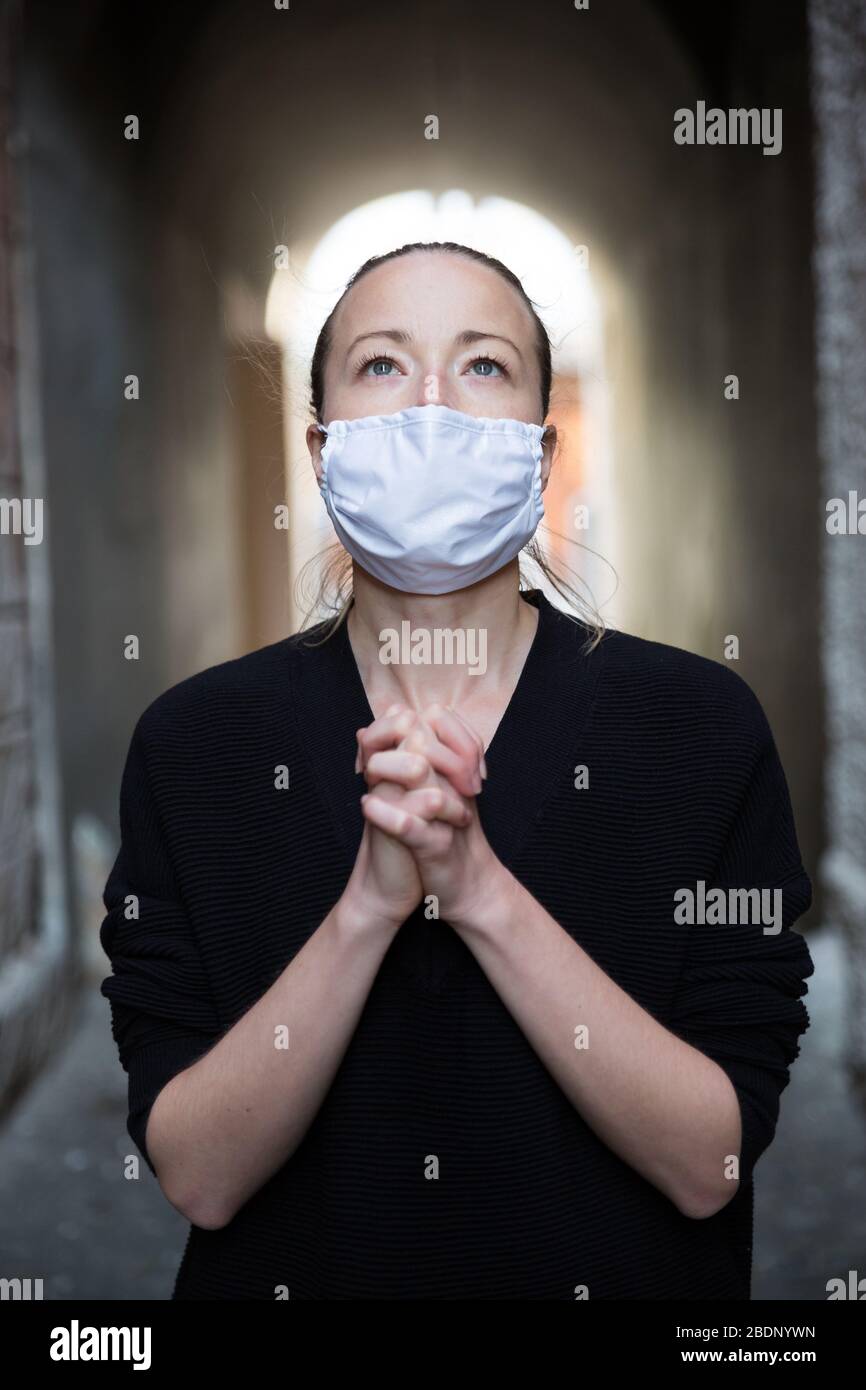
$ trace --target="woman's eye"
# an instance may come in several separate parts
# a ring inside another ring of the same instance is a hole
[[[500,375],[504,373],[504,365],[491,358],[478,358],[470,365],[475,375],[488,376]],[[474,370],[478,368],[484,369],[480,371]]]
[[[379,376],[384,376],[391,375],[390,370],[377,370],[380,368],[396,368],[397,364],[390,357],[373,357],[367,359],[361,363],[361,371],[368,375]]]

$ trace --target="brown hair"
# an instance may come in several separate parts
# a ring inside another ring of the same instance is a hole
[[[332,344],[335,316],[350,290],[363,276],[386,262],[417,251],[430,251],[461,255],[493,270],[518,293],[533,319],[540,379],[541,419],[545,419],[549,410],[553,375],[550,337],[533,301],[527,295],[519,278],[501,261],[474,248],[451,242],[415,242],[367,260],[354,272],[319,332],[312,359],[310,377],[310,408],[316,423],[324,424],[324,377],[326,363]],[[296,583],[299,606],[305,607],[304,630],[315,614],[323,609],[333,614],[323,640],[331,636],[345,619],[353,601],[351,587],[352,559],[340,544],[336,543],[304,565]],[[599,644],[605,629],[600,615],[569,581],[556,573],[534,537],[520,552],[537,565],[548,581],[564,599],[577,609],[580,621],[591,630],[587,651]],[[318,572],[310,602],[304,604],[303,594],[313,571]],[[529,588],[521,572],[520,589]]]

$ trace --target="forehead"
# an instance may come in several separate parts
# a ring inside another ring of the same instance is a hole
[[[392,259],[367,273],[349,290],[334,320],[333,343],[347,346],[360,332],[401,327],[419,336],[424,334],[453,336],[467,328],[502,333],[530,351],[535,332],[532,316],[517,290],[492,268],[455,253],[414,253]]]

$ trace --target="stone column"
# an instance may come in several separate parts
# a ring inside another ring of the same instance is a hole
[[[19,43],[19,6],[0,6],[0,404],[0,870],[0,1114],[7,1110],[61,1043],[78,981],[69,952],[65,862],[60,824],[60,790],[55,731],[47,528],[50,514],[43,463],[34,258],[27,223],[26,181],[27,139],[16,118],[13,57]],[[41,500],[42,539],[33,523]]]
[[[812,53],[812,99],[815,122],[816,210],[814,273],[816,293],[817,392],[823,504],[855,494],[866,510],[866,7],[861,0],[809,0]],[[829,915],[843,930],[847,958],[846,1059],[861,1098],[866,1103],[866,514],[860,522],[862,533],[832,534],[823,534],[823,652],[827,715],[827,848],[821,867]]]

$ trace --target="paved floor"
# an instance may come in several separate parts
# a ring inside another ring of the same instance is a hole
[[[184,1220],[168,1205],[143,1161],[139,1181],[124,1180],[121,1158],[133,1149],[125,1128],[126,1083],[109,1030],[107,1003],[93,986],[62,1055],[28,1093],[0,1135],[0,1275],[43,1278],[45,1299],[163,1300],[169,1298],[187,1230]],[[807,1001],[812,1021],[783,1100],[777,1138],[756,1169],[756,1233],[753,1298],[826,1299],[826,1280],[857,1270],[866,1277],[866,1120],[852,1107],[839,1065],[843,965],[837,937],[825,931],[810,941],[816,969]]]

